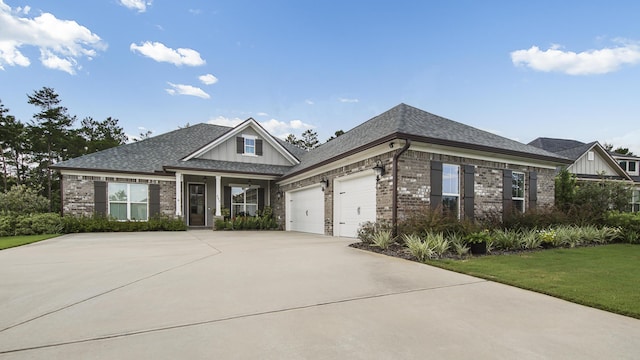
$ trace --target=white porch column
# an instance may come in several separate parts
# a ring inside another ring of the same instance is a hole
[[[221,188],[221,180],[222,176],[218,175],[216,177],[216,204],[215,215],[218,216],[222,216],[221,211],[221,201],[222,197]]]
[[[183,174],[178,172],[177,171],[175,176],[176,178],[175,184],[176,182],[176,216],[182,216],[182,199],[183,195],[182,188],[183,178]]]

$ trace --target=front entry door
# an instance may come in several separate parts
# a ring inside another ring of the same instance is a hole
[[[189,226],[205,226],[205,184],[189,184]]]

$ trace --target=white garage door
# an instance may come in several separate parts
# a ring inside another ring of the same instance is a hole
[[[286,211],[287,215],[287,230],[320,234],[324,234],[324,193],[319,186],[296,191],[286,192],[287,207]]]
[[[369,221],[376,222],[376,181],[375,176],[371,175],[363,176],[353,178],[335,179],[336,186],[334,194],[334,211],[335,215],[334,220],[334,235],[346,237],[357,237],[357,230],[360,224]]]

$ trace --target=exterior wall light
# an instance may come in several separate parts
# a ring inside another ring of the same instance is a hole
[[[325,189],[329,187],[329,180],[327,178],[323,177],[322,178],[320,181],[321,187],[321,189],[324,193]]]
[[[376,181],[379,181],[381,177],[385,174],[385,170],[381,160],[377,160],[375,165],[373,168],[374,172],[376,175]]]

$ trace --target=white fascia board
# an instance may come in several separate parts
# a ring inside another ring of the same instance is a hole
[[[240,173],[220,172],[204,170],[200,171],[196,170],[189,170],[173,168],[169,167],[165,167],[165,170],[174,172],[179,173],[184,175],[207,176],[216,177],[214,176],[219,176],[227,178],[243,178],[261,180],[274,180],[280,177],[279,176],[250,174]]]
[[[128,179],[137,179],[154,180],[171,181],[175,181],[175,175],[157,175],[139,174],[125,173],[111,172],[99,171],[101,172],[94,171],[72,170],[60,170],[60,173],[63,175],[85,176],[98,177],[103,179],[109,177]]]
[[[561,164],[549,161],[528,158],[487,152],[469,150],[438,145],[421,143],[417,143],[411,146],[410,150],[453,156],[485,161],[501,163],[536,167],[555,170]]]
[[[387,153],[391,159],[393,156],[393,151],[398,151],[396,150],[403,145],[398,145],[396,140],[396,146],[392,149],[390,149],[388,143],[385,143],[363,151],[337,160],[330,163],[313,169],[307,172],[304,172],[293,177],[287,179],[278,183],[278,185],[286,185],[301,180],[328,172],[329,171],[361,161]]]
[[[187,161],[203,154],[221,144],[241,133],[249,127],[261,135],[264,140],[265,140],[294,165],[298,164],[300,161],[275,140],[271,134],[270,134],[251,117],[244,122],[222,136],[186,157],[181,160],[183,161]]]
[[[505,155],[485,152],[475,151],[430,144],[412,142],[411,146],[408,150],[461,157],[470,159],[501,163],[535,167],[552,170],[555,170],[559,164],[554,162]],[[377,156],[388,153],[390,157],[404,145],[399,143],[399,139],[394,141],[396,146],[390,151],[388,143],[382,144],[370,149],[342,158],[331,163],[294,176],[278,183],[281,186],[321,174],[360,161]]]

